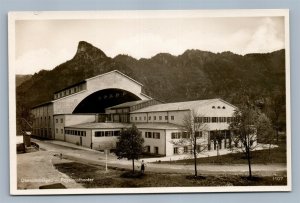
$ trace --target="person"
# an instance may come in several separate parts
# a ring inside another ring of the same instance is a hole
[[[144,160],[142,160],[141,167],[141,173],[145,174],[144,173],[145,169],[145,165]]]

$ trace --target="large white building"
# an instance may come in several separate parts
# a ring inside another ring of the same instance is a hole
[[[176,154],[187,153],[191,152],[191,145],[187,144],[185,146],[176,144],[179,140],[188,139],[188,135],[184,129],[184,120],[193,116],[193,121],[197,123],[201,123],[202,128],[195,131],[200,143],[197,148],[205,147],[209,150],[227,148],[240,143],[233,143],[229,129],[229,124],[232,120],[233,113],[236,109],[235,106],[221,99],[215,99],[170,103],[163,103],[148,96],[142,93],[142,85],[138,82],[118,71],[112,71],[107,73],[93,77],[54,93],[54,100],[37,106],[32,109],[32,113],[34,116],[33,135],[43,138],[61,140],[97,150],[110,149],[114,149],[116,145],[117,139],[122,129],[131,127],[134,123],[141,132],[144,139],[145,152],[153,154],[168,156]]]

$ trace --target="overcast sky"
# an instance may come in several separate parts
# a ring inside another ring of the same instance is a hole
[[[284,17],[238,17],[223,18],[204,18],[180,19],[176,18],[168,19],[111,19],[89,20],[16,20],[16,74],[32,74],[42,69],[52,69],[56,66],[72,58],[76,52],[77,46],[79,41],[87,41],[105,52],[107,56],[113,57],[119,54],[127,54],[138,59],[141,58],[150,58],[158,53],[165,52],[175,55],[179,55],[188,49],[196,49],[214,52],[230,51],[239,54],[272,52],[273,51],[285,48],[284,39]]]

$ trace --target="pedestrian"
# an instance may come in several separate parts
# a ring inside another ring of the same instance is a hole
[[[144,160],[142,160],[141,167],[141,173],[144,174],[145,169],[145,165]]]

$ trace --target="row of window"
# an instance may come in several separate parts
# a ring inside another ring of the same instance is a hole
[[[219,106],[215,107],[217,106],[212,106],[212,109],[217,109],[215,108],[219,109],[223,108],[221,109],[226,109],[226,107],[225,106],[221,107]]]
[[[65,130],[65,134],[79,136],[84,136],[85,138],[86,134],[86,131],[72,130]]]
[[[227,123],[225,122],[229,123],[233,122],[235,118],[233,117],[195,117],[194,122],[197,123]]]
[[[83,88],[83,84],[79,85],[75,87],[65,90],[55,94],[54,97],[56,99],[66,96],[70,95],[74,93],[76,93],[82,90],[83,90],[84,86]]]
[[[60,121],[60,123],[63,123],[63,118],[61,118]],[[56,119],[56,123],[58,123],[59,119]]]
[[[64,130],[62,129],[60,129],[60,132],[62,135],[64,132]],[[58,133],[59,131],[58,127],[57,129],[56,127],[56,133]]]
[[[172,133],[171,134],[171,139],[183,139],[190,138],[190,134],[186,132],[174,132]],[[204,137],[203,136],[203,132],[201,131],[195,131],[195,137],[200,138]]]
[[[95,133],[95,137],[107,137],[118,136],[120,135],[120,131],[118,130],[116,131],[96,131]]]
[[[163,116],[153,116],[153,120],[155,121],[158,120],[162,121],[163,120]],[[131,117],[132,122],[133,120],[138,121],[142,121],[142,117],[140,115],[139,117],[135,116],[136,117]],[[164,120],[166,121],[168,120],[168,116],[164,116]],[[174,120],[175,118],[174,116],[170,116],[170,120]],[[145,115],[143,118],[144,122],[145,120],[146,122],[147,118]],[[148,120],[151,121],[152,117],[150,116],[148,116]]]
[[[145,132],[145,138],[151,138],[156,139],[160,139],[160,133],[158,132]]]

